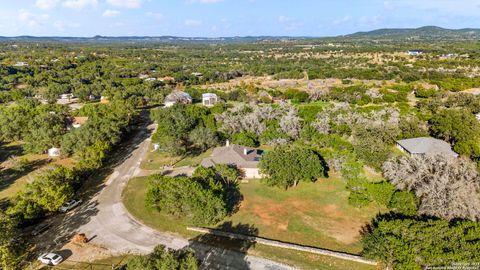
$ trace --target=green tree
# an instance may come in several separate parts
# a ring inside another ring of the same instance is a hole
[[[249,132],[242,132],[234,134],[233,134],[231,140],[232,138],[232,143],[245,146],[252,147],[256,147],[258,144],[257,136],[253,133]]]
[[[388,207],[394,211],[408,216],[413,216],[417,214],[418,208],[418,203],[414,193],[405,191],[398,191],[393,194],[393,195],[390,202],[389,203]]]
[[[194,146],[198,147],[201,151],[204,151],[218,144],[218,140],[216,134],[211,129],[203,127],[202,128],[201,126],[194,129],[190,132],[189,137],[190,142],[192,142]]]
[[[79,182],[78,176],[70,169],[58,166],[36,177],[32,183],[27,184],[25,188],[16,194],[14,201],[14,205],[8,210],[10,214],[18,215],[26,220],[39,218],[44,213],[57,211],[63,204],[74,196],[74,188]]]
[[[24,147],[26,151],[34,153],[43,153],[47,151],[50,147],[60,146],[60,142],[63,134],[65,133],[65,129],[66,125],[65,116],[61,114],[48,112],[37,115],[33,118],[29,124],[28,128],[29,132],[24,136],[25,143]]]
[[[455,221],[451,223],[447,221],[430,219],[421,220],[409,218],[403,219],[399,219],[389,216],[381,216],[373,221],[372,225],[364,232],[362,240],[363,246],[363,255],[368,258],[378,260],[384,263],[389,267],[395,269],[423,269],[427,266],[432,267],[438,266],[440,267],[449,266],[454,263],[463,262],[475,262],[480,260],[480,255],[478,251],[480,247],[480,223],[471,221]]]
[[[209,225],[214,224],[224,219],[227,213],[226,203],[224,201],[223,193],[216,190],[220,186],[211,187],[203,183],[210,183],[201,179],[184,177],[177,177],[173,178],[159,175],[155,175],[150,178],[146,198],[147,206],[148,206],[178,218],[185,218],[190,222],[196,225]]]
[[[126,269],[131,270],[195,270],[199,269],[199,260],[195,256],[194,251],[190,249],[185,249],[177,250],[169,249],[162,245],[159,245],[154,248],[153,252],[148,255],[144,256],[136,256],[129,261]]]
[[[463,142],[478,138],[480,134],[480,123],[471,112],[459,109],[445,109],[435,114],[430,121],[432,135],[437,138],[443,139],[453,144],[460,142]]]
[[[11,217],[0,211],[0,268],[7,270],[12,270],[21,269],[20,264],[24,257],[26,250],[26,246],[20,230],[18,229],[16,221]]]
[[[326,175],[326,169],[321,157],[314,151],[304,147],[296,146],[280,146],[271,151],[267,152],[262,158],[259,165],[260,170],[262,174],[266,175],[267,184],[287,188],[296,186],[301,181],[308,181],[315,182],[318,178]]]

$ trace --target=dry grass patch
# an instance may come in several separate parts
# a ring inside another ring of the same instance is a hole
[[[286,191],[282,189],[267,186],[256,181],[241,185],[241,192],[244,198],[238,212],[230,218],[233,223],[241,223],[253,225],[259,229],[259,236],[307,245],[315,246],[335,250],[356,253],[361,252],[360,237],[360,232],[363,226],[369,223],[376,214],[383,210],[373,205],[360,209],[348,205],[348,193],[345,189],[345,184],[342,180],[335,178],[321,180],[316,183],[302,183],[297,187]]]

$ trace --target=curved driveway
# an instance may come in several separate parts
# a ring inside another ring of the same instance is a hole
[[[74,219],[83,216],[85,221],[74,227],[74,231],[85,233],[93,243],[104,247],[115,254],[133,252],[148,253],[159,243],[171,248],[179,249],[190,245],[202,261],[202,268],[207,269],[294,269],[288,266],[258,257],[197,243],[193,244],[179,236],[153,230],[135,220],[124,207],[122,201],[122,192],[129,179],[140,174],[140,164],[149,149],[150,137],[145,129],[134,138],[136,147],[132,149],[129,156],[119,165],[115,169],[108,179],[105,186],[100,192],[74,214],[65,218]],[[153,126],[148,127],[152,130]],[[76,224],[71,220],[70,223]]]

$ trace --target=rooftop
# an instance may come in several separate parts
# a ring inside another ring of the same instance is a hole
[[[260,159],[263,154],[263,150],[258,149],[239,145],[232,144],[227,146],[215,148],[211,156],[202,160],[201,165],[207,167],[212,166],[216,164],[228,164],[235,165],[240,168],[257,168]]]
[[[211,98],[211,97],[215,98],[218,96],[214,93],[203,93],[202,96],[202,98]]]
[[[459,155],[452,150],[450,144],[444,141],[430,137],[420,137],[418,138],[414,138],[402,140],[397,141],[397,144],[411,154],[436,154],[440,153],[449,155],[457,157]]]
[[[164,102],[176,102],[181,100],[185,100],[192,101],[192,100],[191,96],[187,93],[182,91],[175,91],[177,92],[173,92],[165,97]]]

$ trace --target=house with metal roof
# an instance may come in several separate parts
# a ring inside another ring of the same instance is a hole
[[[175,91],[165,97],[164,102],[165,107],[170,107],[177,103],[186,104],[191,104],[192,102],[192,98],[188,93],[181,91]]]
[[[240,145],[231,144],[227,141],[226,145],[223,147],[218,147],[214,149],[210,157],[206,158],[202,160],[201,165],[205,167],[211,167],[217,164],[224,164],[234,166],[238,168],[242,173],[245,178],[262,178],[258,168],[258,165],[263,154],[263,150],[258,149]]]
[[[404,152],[405,152],[411,155],[418,155],[437,154],[441,154],[454,157],[458,157],[458,154],[453,151],[450,144],[444,141],[430,137],[418,137],[420,138],[415,138],[400,140],[396,142],[397,148]]]

